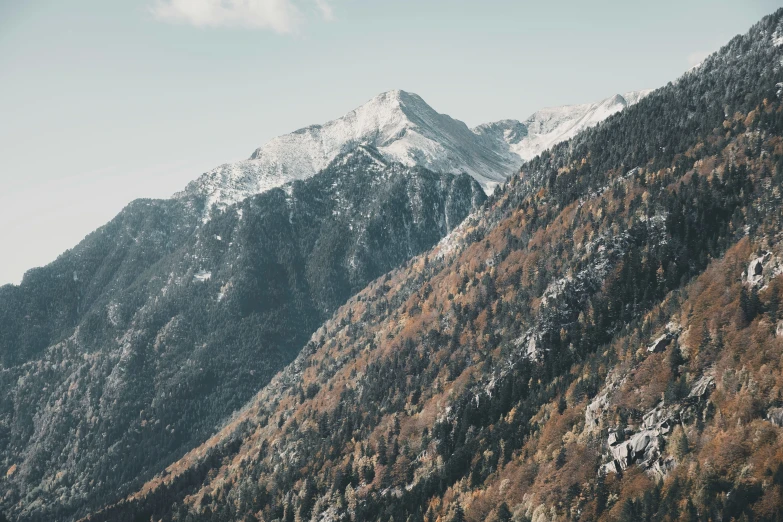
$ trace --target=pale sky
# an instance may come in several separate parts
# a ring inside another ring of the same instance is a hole
[[[340,116],[381,92],[398,88],[419,94],[437,110],[473,125],[506,118],[522,119],[541,107],[593,101],[627,91],[661,86],[783,4],[783,0],[660,0],[653,2],[603,1],[431,0],[0,0],[0,284],[20,281],[25,269],[46,264],[111,218],[135,197],[168,197],[203,172],[223,163],[245,158],[272,137]]]

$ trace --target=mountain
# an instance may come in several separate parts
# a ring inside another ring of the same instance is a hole
[[[315,332],[297,358],[208,440],[122,501],[93,514],[87,520],[477,521],[648,520],[779,520],[783,509],[783,260],[783,104],[778,88],[783,84],[783,8],[734,39],[696,69],[607,121],[536,157],[436,247],[373,282],[354,296]]]
[[[467,175],[442,174],[389,162],[375,148],[359,147],[337,157],[318,174],[251,197],[213,214],[208,223],[201,222],[203,208],[191,199],[136,200],[111,221],[48,266],[27,272],[20,286],[0,286],[0,468],[3,472],[0,510],[13,520],[67,520],[119,498],[209,437],[219,423],[249,399],[296,356],[309,337],[336,308],[372,280],[434,245],[487,199],[479,184]]]
[[[437,113],[419,97],[401,90],[382,94],[343,118],[277,138],[254,152],[249,160],[220,167],[200,177],[170,200],[138,200],[49,266],[28,271],[21,285],[0,287],[0,469],[6,469],[6,494],[0,498],[0,510],[30,520],[70,518],[118,498],[206,439],[223,419],[250,398],[295,357],[313,331],[349,297],[372,280],[435,244],[487,198],[483,192],[504,181],[523,161],[512,149],[543,132],[555,133],[588,126],[600,119],[590,107],[565,109],[557,124],[516,123],[522,141],[508,132],[492,134]]]
[[[639,100],[651,91],[642,91],[616,96],[598,103],[546,109],[536,113],[523,123],[510,120],[481,126],[472,130],[462,122],[436,112],[418,95],[395,89],[380,95],[342,117],[322,125],[314,125],[274,139],[256,150],[248,160],[222,165],[193,181],[177,196],[204,198],[207,217],[213,204],[221,208],[295,179],[306,179],[322,169],[338,155],[359,145],[375,147],[386,160],[410,166],[421,166],[436,172],[467,173],[476,179],[488,193],[508,178],[521,164],[554,144],[569,138]]]
[[[615,114],[636,103],[652,92],[652,90],[643,90],[617,95],[595,103],[547,108],[537,111],[522,123],[516,120],[507,120],[481,125],[473,130],[476,134],[486,136],[499,144],[502,150],[506,144],[505,154],[518,158],[518,163],[530,160],[554,145],[572,138],[584,130],[594,126]]]

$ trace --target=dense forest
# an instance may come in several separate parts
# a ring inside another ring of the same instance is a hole
[[[360,148],[337,158],[327,169],[306,181],[297,181],[213,213],[212,219],[202,223],[202,202],[195,200],[137,201],[51,265],[28,272],[21,285],[0,287],[0,469],[4,469],[0,511],[23,520],[62,520],[78,516],[120,498],[209,437],[224,419],[241,407],[298,353],[309,337],[335,309],[372,280],[434,245],[487,198],[476,181],[466,175],[439,174],[386,162],[372,148]]]
[[[212,437],[127,498],[89,516],[88,520],[265,520],[500,521],[609,520],[614,521],[779,520],[783,511],[783,315],[780,305],[783,282],[783,208],[781,204],[783,177],[783,13],[781,9],[732,41],[697,68],[595,128],[529,162],[476,213],[468,217],[446,240],[363,288],[317,330],[296,359]]]

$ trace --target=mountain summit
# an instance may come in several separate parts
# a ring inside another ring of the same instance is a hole
[[[525,161],[534,157],[547,148],[570,137],[634,103],[650,91],[641,91],[612,97],[597,103],[545,109],[534,114],[523,123],[515,120],[505,120],[471,129],[463,122],[437,112],[418,95],[400,90],[393,90],[379,95],[344,116],[321,125],[313,125],[273,139],[253,152],[249,159],[219,166],[190,183],[179,196],[195,196],[205,198],[207,213],[214,204],[221,208],[292,180],[309,178],[325,167],[340,154],[361,145],[373,146],[387,160],[409,166],[420,166],[436,172],[469,174],[478,181],[488,193],[505,180]]]

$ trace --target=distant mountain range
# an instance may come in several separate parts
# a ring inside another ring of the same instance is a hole
[[[521,164],[557,143],[568,139],[637,102],[652,91],[637,91],[611,97],[595,103],[541,109],[523,122],[508,120],[485,124],[472,129],[462,122],[437,112],[418,95],[395,89],[381,94],[342,117],[324,124],[310,126],[276,138],[256,150],[248,160],[222,165],[206,173],[188,185],[177,197],[197,196],[205,198],[207,215],[214,204],[220,208],[295,179],[306,179],[321,170],[339,154],[360,145],[368,145],[378,150],[387,160],[409,166],[421,166],[436,172],[469,174],[477,180],[488,193],[518,170]]]

